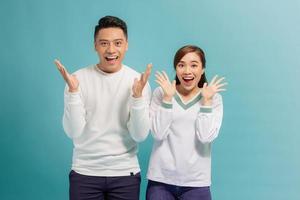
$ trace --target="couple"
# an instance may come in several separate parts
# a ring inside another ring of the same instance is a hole
[[[146,200],[193,199],[211,200],[210,188],[211,180],[211,143],[217,136],[221,125],[223,112],[222,98],[218,92],[225,90],[223,80],[216,77],[208,84],[205,75],[205,53],[198,47],[189,45],[178,49],[174,59],[174,68],[176,72],[176,80],[171,81],[164,71],[156,73],[156,82],[161,86],[154,90],[151,100],[151,90],[148,80],[153,66],[149,63],[144,73],[140,74],[122,63],[128,47],[127,25],[124,21],[116,17],[107,16],[100,19],[94,33],[94,46],[99,58],[99,63],[79,70],[73,74],[69,74],[65,67],[59,61],[55,60],[56,65],[67,84],[64,94],[64,106],[63,126],[66,133],[73,141],[74,146],[73,153],[72,169],[69,175],[70,187],[69,194],[71,200],[138,200],[141,180],[139,164],[137,158],[137,143],[143,141],[147,136],[150,129],[154,139],[154,143],[147,176],[148,182]]]

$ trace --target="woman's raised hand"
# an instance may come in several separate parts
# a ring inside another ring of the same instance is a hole
[[[224,78],[226,77],[216,78],[219,76],[215,75],[209,84],[205,83],[204,84],[201,92],[203,97],[203,103],[206,105],[212,104],[211,103],[213,96],[218,92],[225,91],[227,90],[223,87],[228,84],[222,80],[226,79]]]
[[[156,76],[156,80],[155,81],[160,85],[164,92],[164,95],[163,100],[166,101],[170,102],[176,91],[176,82],[175,80],[171,83],[167,75],[164,71],[160,72],[157,71],[155,75]]]

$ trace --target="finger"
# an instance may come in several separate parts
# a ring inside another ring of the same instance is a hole
[[[134,78],[134,80],[132,88],[134,90],[137,84],[138,80],[138,78]]]
[[[144,82],[144,76],[145,76],[143,72],[140,77],[140,81]]]
[[[149,74],[147,71],[143,73],[142,77],[141,81],[142,79],[143,84],[147,84],[146,83],[148,80],[148,78],[150,74]]]
[[[58,69],[58,70],[62,70],[60,69],[65,68],[58,59],[55,59],[54,62],[56,65]]]
[[[137,84],[139,81],[139,79],[137,78],[134,79],[134,84]]]
[[[162,84],[163,82],[157,79],[156,78],[155,82],[160,83]]]
[[[159,80],[163,82],[164,81],[166,80],[164,79],[163,75],[158,72],[155,74],[155,77]]]
[[[64,78],[68,83],[70,79],[70,77],[73,76],[69,74],[65,68],[62,68],[61,72]]]
[[[224,77],[222,77],[218,79],[215,83],[216,84],[218,84],[226,78]]]
[[[206,82],[203,84],[203,88],[206,88],[207,87],[207,83]]]
[[[143,78],[141,79],[145,84],[147,82],[149,77],[151,73],[152,67],[152,63],[150,63],[149,65],[148,63],[146,70],[143,74]]]
[[[215,87],[220,88],[227,85],[227,83],[222,83],[224,84],[220,84]]]
[[[58,69],[60,69],[60,68],[62,65],[58,59],[55,59],[54,62]]]
[[[157,76],[158,75],[163,79],[165,79],[162,73],[158,71],[156,71]]]
[[[54,61],[58,69],[62,75],[65,80],[68,78],[69,74],[65,67],[63,66],[59,60],[55,59],[55,61]]]
[[[173,88],[176,88],[176,80],[173,80],[172,84]]]
[[[152,63],[150,63],[147,65],[146,72],[145,70],[146,74],[149,74],[149,76],[152,70],[152,66],[153,67]]]
[[[169,80],[168,76],[165,71],[162,71],[162,73],[165,79],[169,82]]]
[[[160,85],[160,87],[164,88],[163,87],[163,83],[161,81],[157,80],[154,81]]]
[[[148,72],[144,72],[142,75],[141,79],[144,85],[147,81],[149,76],[150,75],[146,73]]]
[[[67,82],[68,76],[64,68],[60,68],[59,71],[65,81]]]
[[[217,92],[226,91],[226,89],[224,88],[220,88],[222,89],[218,89]]]
[[[215,75],[209,84],[210,85],[214,84],[215,80],[217,79],[218,75]]]
[[[158,76],[156,76],[156,80],[160,81],[162,84],[165,80]]]

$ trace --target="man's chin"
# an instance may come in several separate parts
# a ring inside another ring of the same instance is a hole
[[[108,63],[104,63],[100,66],[102,66],[101,69],[105,72],[109,73],[113,73],[119,71],[121,68],[122,64],[120,63],[114,63],[106,62]]]

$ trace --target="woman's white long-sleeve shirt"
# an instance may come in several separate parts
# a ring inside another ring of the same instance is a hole
[[[151,94],[151,89],[149,84],[146,85],[141,98],[132,98],[132,88],[135,78],[140,78],[140,74],[125,65],[117,72],[113,73],[106,73],[102,71],[95,65],[78,70],[74,73],[79,81],[79,92],[73,93],[68,92],[68,86],[65,90],[65,105],[63,119],[63,126],[66,133],[73,141],[74,146],[73,153],[72,169],[79,173],[86,175],[99,176],[122,176],[129,175],[140,171],[139,164],[137,158],[137,143],[143,140],[147,137],[150,128],[149,109]]]
[[[223,114],[223,109],[222,98],[220,94],[214,94],[212,106],[202,106],[200,102],[201,96],[201,92],[188,102],[183,102],[179,94],[176,93],[171,103],[163,102],[163,90],[158,86],[153,93],[150,108],[151,130],[154,140],[148,171],[147,178],[151,180],[179,186],[202,187],[211,185],[211,143],[218,135],[221,126]]]

